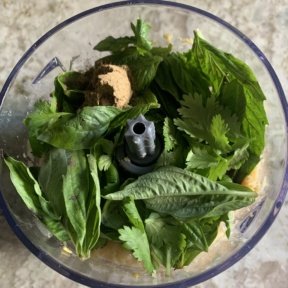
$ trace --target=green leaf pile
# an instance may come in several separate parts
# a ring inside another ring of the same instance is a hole
[[[70,71],[57,75],[49,101],[39,100],[24,122],[28,130],[30,145],[34,156],[40,158],[39,167],[29,167],[24,163],[6,155],[4,160],[9,170],[12,183],[28,209],[44,223],[49,231],[60,241],[74,246],[74,252],[83,259],[89,258],[92,250],[104,246],[109,241],[120,241],[144,267],[150,275],[164,266],[168,275],[174,270],[189,265],[200,252],[209,252],[209,247],[215,239],[221,222],[225,222],[227,238],[233,231],[233,222],[230,212],[252,204],[258,194],[240,183],[258,163],[265,144],[264,139],[267,120],[263,104],[265,97],[253,72],[244,62],[230,54],[214,47],[195,32],[193,46],[186,52],[175,52],[171,44],[166,47],[155,47],[149,36],[151,27],[140,19],[131,24],[131,35],[120,37],[108,36],[97,44],[94,49],[107,54],[95,62],[95,67],[104,63],[127,66],[134,94],[128,106],[120,109],[113,106],[85,106],[84,96],[90,92],[90,77],[94,68],[84,72]],[[142,115],[154,122],[162,149],[152,171],[138,177],[123,170],[117,160],[116,153],[119,146],[124,144],[125,127],[128,121]]]

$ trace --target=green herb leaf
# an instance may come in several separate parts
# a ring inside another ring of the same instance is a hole
[[[111,36],[108,36],[103,40],[98,43],[94,48],[94,50],[101,51],[109,51],[113,53],[118,52],[119,52],[127,48],[130,44],[134,44],[136,42],[135,41],[134,37],[128,37],[130,36],[115,38]]]
[[[128,218],[130,222],[133,226],[141,231],[145,231],[143,223],[138,211],[138,210],[133,199],[129,198],[123,200],[123,209]]]
[[[51,233],[61,241],[67,241],[69,237],[64,227],[61,222],[59,217],[55,214],[53,206],[43,196],[39,185],[25,164],[12,158],[8,156],[4,158],[4,160],[10,172],[10,177],[13,184],[17,192],[29,210],[31,210],[46,226]]]
[[[221,215],[231,210],[235,210],[253,203],[257,194],[246,188],[235,186],[229,186],[231,190],[222,184],[219,184],[199,175],[174,167],[162,167],[155,171],[141,176],[134,182],[129,184],[122,190],[105,196],[106,199],[117,200],[121,200],[127,197],[137,200],[144,200],[148,208],[160,213],[169,214],[177,218],[182,219],[197,217],[212,217]]]
[[[192,52],[192,59],[193,63],[197,63],[197,65],[210,80],[212,86],[215,94],[219,96],[221,103],[227,107],[238,116],[241,121],[241,130],[246,138],[251,140],[248,151],[251,156],[240,170],[236,178],[240,181],[246,175],[252,170],[259,161],[259,157],[263,150],[264,146],[264,141],[265,125],[268,123],[263,104],[265,97],[257,81],[255,76],[249,67],[244,62],[229,54],[217,49],[201,38],[196,31]]]
[[[26,165],[20,161],[18,161],[9,156],[4,158],[5,163],[9,169],[10,173],[10,177],[13,184],[16,190],[29,210],[30,210],[35,214],[39,216],[43,215],[41,204],[39,200],[39,196],[41,196],[41,191],[39,186],[37,182],[31,173]]]
[[[86,208],[87,212],[86,232],[84,245],[85,249],[84,251],[88,258],[90,256],[90,252],[95,246],[100,236],[101,214],[101,209],[100,205],[101,197],[101,190],[99,181],[96,155],[88,154],[87,156],[88,164],[91,176],[93,181],[90,186],[90,194],[88,198],[87,204],[88,208]]]
[[[65,207],[63,195],[62,191],[63,183],[63,176],[66,175],[67,169],[67,155],[64,149],[54,149],[50,151],[48,161],[40,168],[39,177],[39,184],[45,196],[50,202],[58,216],[65,216]]]
[[[58,148],[62,148],[70,150],[77,150],[89,148],[106,132],[112,120],[123,111],[122,110],[111,106],[103,106],[85,107],[75,114],[71,113],[53,113],[48,109],[44,110],[42,106],[37,105],[35,111],[33,112],[26,118],[25,123],[28,128],[37,138],[39,140]]]
[[[153,260],[160,261],[166,268],[166,274],[170,275],[171,268],[175,266],[181,255],[183,251],[186,246],[185,235],[181,231],[182,228],[180,223],[174,223],[176,224],[169,223],[169,219],[161,218],[159,214],[153,212],[145,221],[145,228],[149,239],[151,244],[151,252],[155,259]]]
[[[164,121],[163,131],[164,141],[165,150],[168,152],[174,149],[177,144],[176,135],[176,129],[173,123],[173,120],[167,117],[166,117]]]
[[[143,261],[144,266],[147,271],[151,274],[153,273],[154,269],[151,258],[149,244],[147,238],[146,233],[135,227],[131,227],[124,226],[123,228],[118,230],[119,234],[120,234],[119,239],[124,242],[124,247],[129,250],[133,250],[133,256],[140,261]]]
[[[138,105],[134,107],[130,108],[129,108],[124,112],[118,115],[111,123],[109,127],[109,129],[114,129],[116,128],[125,126],[127,124],[127,120],[137,118],[140,114],[145,115],[150,109],[154,109],[159,108],[159,105],[156,103],[152,103],[150,104],[142,105]]]
[[[135,37],[135,46],[140,49],[145,50],[149,50],[152,48],[152,44],[151,41],[148,40],[148,34],[150,30],[151,26],[140,19],[137,19],[136,25],[135,26],[132,22],[131,24],[131,28],[134,33]]]
[[[67,173],[63,179],[63,192],[67,216],[77,236],[77,242],[74,244],[79,246],[77,253],[81,255],[81,248],[83,245],[86,233],[86,229],[87,217],[86,203],[89,193],[89,169],[88,165],[87,160],[83,151],[77,151],[71,152],[68,157],[67,168]]]

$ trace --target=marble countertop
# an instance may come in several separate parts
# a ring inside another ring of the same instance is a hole
[[[288,93],[288,0],[233,0],[229,1],[223,0],[187,0],[182,2],[207,10],[229,22],[251,38],[267,57],[276,71],[286,93]],[[27,49],[46,31],[70,16],[87,9],[104,3],[117,1],[99,0],[95,1],[81,0],[55,0],[43,1],[31,0],[27,1],[9,0],[0,0],[0,89],[11,70],[23,53]],[[287,199],[276,220],[268,232],[250,253],[239,262],[223,273],[204,283],[196,286],[200,288],[207,287],[236,288],[268,288],[272,287],[279,288],[287,288],[288,274],[288,202]],[[0,288],[66,288],[76,288],[84,287],[58,274],[40,261],[27,250],[11,231],[3,216],[0,213]]]

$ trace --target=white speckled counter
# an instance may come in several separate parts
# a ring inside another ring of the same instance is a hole
[[[209,11],[234,25],[255,42],[271,62],[279,77],[285,91],[288,92],[288,0],[233,0],[229,1],[223,0],[187,0],[183,2]],[[94,1],[60,0],[41,1],[33,0],[26,1],[10,0],[0,0],[0,87],[2,86],[10,71],[26,49],[46,31],[70,16],[94,6],[113,1],[101,0]],[[288,200],[284,205],[278,217],[268,232],[254,249],[238,263],[223,273],[208,281],[196,287],[242,288],[268,288],[272,287],[279,288],[288,287]],[[4,217],[0,215],[0,288],[45,288],[84,287],[65,278],[46,266],[25,248],[11,231],[5,221]]]

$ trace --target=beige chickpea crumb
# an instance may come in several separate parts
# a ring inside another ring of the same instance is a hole
[[[107,106],[115,106],[119,108],[122,108],[128,105],[133,93],[130,80],[128,74],[128,66],[120,66],[109,64],[102,64],[95,68],[93,80],[93,85],[94,89],[85,94],[85,100],[83,106],[96,106],[100,105]]]
[[[251,172],[251,173],[244,178],[241,184],[251,189],[251,190],[256,192],[259,191],[261,185],[260,180],[259,174],[261,169],[261,161]]]

